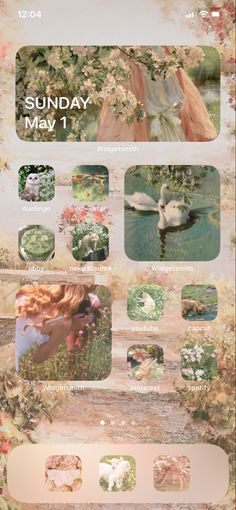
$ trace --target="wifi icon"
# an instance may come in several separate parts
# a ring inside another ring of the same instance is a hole
[[[208,15],[208,11],[202,10],[198,13],[203,17],[207,17]]]

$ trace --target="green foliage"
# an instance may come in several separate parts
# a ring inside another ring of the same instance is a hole
[[[212,167],[206,166],[202,166],[174,165],[167,165],[159,167],[152,165],[147,167],[147,182],[152,185],[160,185],[165,182],[167,184],[173,189],[177,191],[180,190],[187,193],[201,188],[201,182],[204,177],[206,177],[208,171],[212,171],[216,170]]]
[[[67,352],[65,341],[61,344],[55,354],[42,363],[34,363],[33,358],[35,348],[30,351],[21,359],[20,370],[20,374],[23,379],[32,380],[78,380],[82,381],[91,380],[102,380],[108,377],[110,373],[112,364],[111,325],[111,309],[110,294],[105,287],[100,286],[96,288],[96,292],[101,301],[103,310],[101,317],[97,319],[96,325],[92,324],[86,328],[86,339],[83,346],[83,338],[81,341],[82,345],[80,349]]]
[[[204,53],[205,57],[196,67],[189,69],[188,73],[195,82],[196,84],[203,83],[209,80],[220,81],[220,57],[218,52],[216,48],[205,46],[201,46]]]
[[[148,284],[144,285],[134,285],[128,289],[128,294],[127,307],[128,315],[131,320],[158,320],[162,317],[163,313],[164,299],[163,289],[159,286],[154,284]],[[143,312],[143,305],[142,303],[143,293],[147,293],[152,299],[155,303],[155,309],[147,313]]]
[[[171,191],[181,192],[181,198],[183,201],[183,208],[187,207],[190,202],[192,194],[198,190],[201,190],[204,178],[210,173],[216,172],[215,167],[204,165],[205,166],[185,165],[164,165],[160,166],[152,165],[141,165],[130,168],[127,174],[126,179],[130,176],[143,179],[148,184],[155,187],[156,189],[160,191],[161,185],[165,183],[169,186]]]
[[[100,462],[109,464],[113,458],[120,458],[129,462],[131,468],[129,472],[124,478],[123,482],[122,487],[120,490],[115,487],[112,488],[112,492],[120,492],[131,491],[135,488],[136,482],[136,463],[134,458],[130,456],[122,455],[123,456],[117,455],[108,455],[103,457],[100,461]],[[106,491],[108,490],[108,486],[106,482],[102,479],[100,482],[101,487]]]
[[[62,395],[45,392],[41,383],[31,383],[23,380],[13,371],[8,370],[0,372],[0,468],[0,510],[20,510],[21,507],[9,496],[7,488],[7,467],[8,453],[14,448],[19,445],[33,440],[31,435],[35,428],[42,418],[52,421],[53,413],[60,403]]]
[[[206,99],[205,102],[209,115],[210,119],[212,122],[218,134],[220,131],[221,126],[220,113],[220,101],[214,101],[208,102]]]
[[[96,223],[93,224],[84,222],[77,224],[72,233],[72,251],[73,257],[77,260],[83,260],[85,256],[84,248],[79,246],[79,241],[83,239],[87,234],[93,233],[97,234],[99,238],[97,242],[96,249],[95,251],[104,248],[108,251],[109,241],[109,232],[107,227],[103,225]]]
[[[38,201],[47,201],[51,200],[54,196],[55,192],[55,174],[53,168],[47,165],[25,165],[20,168],[18,175],[18,192],[21,193],[25,189],[26,179],[30,173],[37,173],[40,177],[39,194]]]

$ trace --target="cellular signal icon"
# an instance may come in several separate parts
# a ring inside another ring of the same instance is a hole
[[[194,18],[195,15],[194,12],[190,12],[192,13],[188,13],[184,16],[187,18]]]

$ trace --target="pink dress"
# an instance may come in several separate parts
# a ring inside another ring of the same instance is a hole
[[[125,141],[149,141],[147,120],[145,119],[139,122],[135,120],[133,123],[129,124],[125,121],[119,119],[111,109],[109,105],[109,101],[105,100],[103,104],[99,119],[99,125],[97,137],[97,141],[114,141],[118,142]],[[127,87],[136,97],[143,104],[145,104],[144,79],[141,71],[138,65],[137,65],[132,61],[129,63],[131,72],[127,83]]]
[[[214,139],[217,135],[216,130],[209,117],[208,111],[200,94],[193,82],[183,70],[179,70],[175,73],[184,96],[179,114],[179,118],[184,141],[209,141]],[[104,141],[116,142],[139,141],[143,142],[152,140],[147,119],[145,118],[142,122],[135,121],[131,124],[119,119],[110,108],[108,99],[103,104],[100,115],[97,141],[106,142]],[[142,72],[140,68],[133,60],[129,62],[131,72],[127,85],[129,89],[144,106],[145,111],[147,106],[145,98],[145,80]],[[173,141],[173,139],[166,138],[162,141]]]

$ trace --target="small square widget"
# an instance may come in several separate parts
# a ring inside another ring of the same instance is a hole
[[[157,457],[154,461],[154,485],[155,489],[159,491],[172,492],[176,492],[183,491],[188,489],[190,485],[190,463],[189,458],[183,455],[173,456],[166,455],[162,455]]]
[[[56,492],[76,492],[80,489],[82,482],[82,466],[80,458],[78,456],[70,455],[54,455],[47,458],[45,468],[45,480],[46,486],[49,491]]]
[[[156,321],[162,318],[163,313],[164,301],[164,294],[163,289],[159,285],[153,284],[141,284],[131,286],[128,290],[127,309],[128,317],[132,320],[146,321],[149,320]]]
[[[89,223],[83,222],[77,224],[74,228],[72,232],[72,253],[73,257],[77,260],[84,261],[103,261],[108,257],[109,253],[109,232],[107,227],[103,225],[96,223]]]
[[[108,170],[105,166],[95,165],[79,165],[74,168],[72,178],[72,187],[73,197],[79,202],[90,202],[94,201],[96,202],[106,200],[108,196],[109,192],[109,175]]]
[[[100,460],[99,467],[99,482],[101,487],[104,491],[113,492],[121,492],[132,491],[136,484],[136,463],[134,458],[130,456],[115,456],[109,455],[104,457]]]
[[[55,176],[54,169],[47,165],[24,165],[19,169],[18,176],[18,194],[20,199],[26,201],[30,201],[43,202],[52,200],[54,198],[55,190]]]
[[[214,320],[217,316],[217,305],[218,307],[217,291],[216,287],[212,285],[187,285],[182,289],[181,298],[182,312],[182,316],[185,320],[194,321],[209,321]]]
[[[163,374],[164,370],[164,357],[163,350],[160,346],[152,344],[136,344],[129,347],[127,354],[128,376],[132,379],[138,381],[154,381],[160,379]]]
[[[18,245],[19,257],[23,260],[27,262],[34,261],[47,261],[51,260],[54,256],[55,252],[55,240],[54,233],[50,230],[44,226],[40,225],[30,225],[20,229],[18,233]]]
[[[215,378],[218,374],[217,352],[213,344],[200,344],[190,343],[186,344],[181,353],[181,373],[183,378],[190,381],[194,381],[211,380]]]

